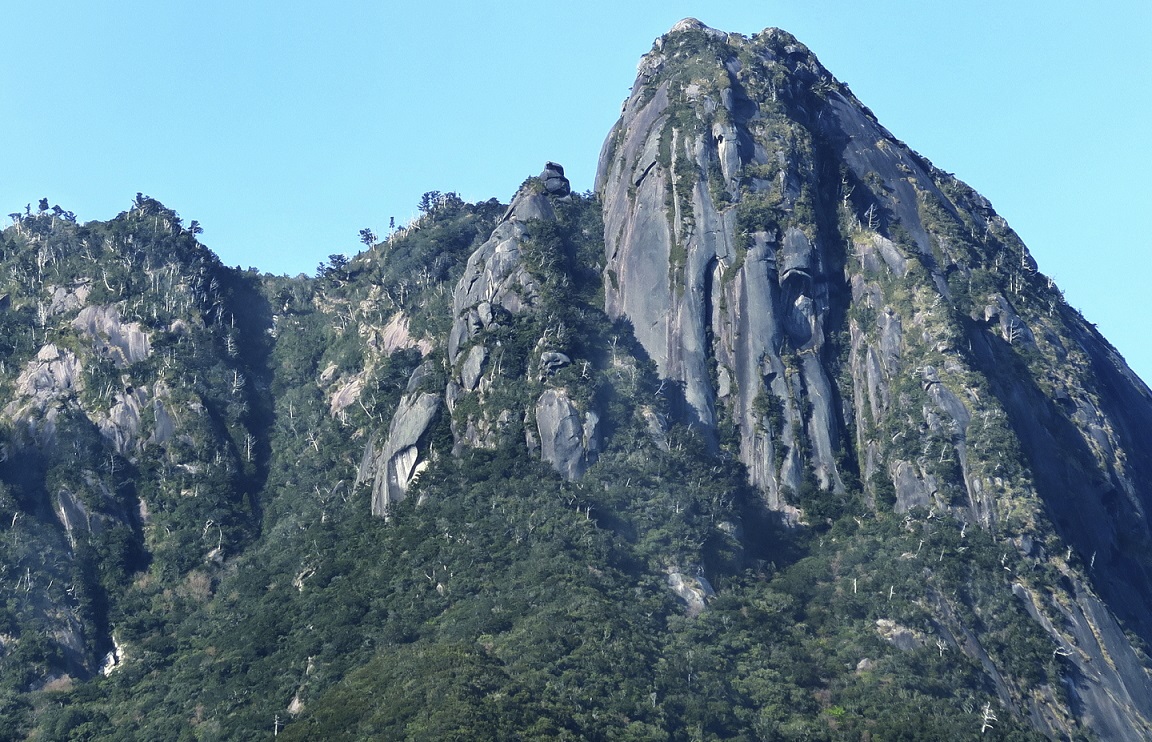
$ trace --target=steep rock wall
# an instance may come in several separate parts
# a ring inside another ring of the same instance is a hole
[[[1144,598],[1151,587],[1150,552],[1152,394],[1039,272],[1032,257],[987,201],[904,146],[796,40],[774,28],[751,38],[720,33],[689,19],[674,27],[642,61],[633,91],[602,149],[595,188],[605,204],[605,308],[611,316],[627,318],[664,379],[682,394],[680,421],[703,429],[712,444],[737,454],[769,508],[812,520],[830,501],[817,493],[842,493],[849,478],[858,478],[869,506],[932,518],[945,513],[989,530],[1017,550],[1075,579],[1087,574],[1103,598],[1052,584],[1069,626],[1048,633],[1065,645],[1087,624],[1110,636],[1117,615],[1146,641],[1152,640],[1152,623]],[[1081,651],[1113,671],[1073,673],[1080,719],[1120,739],[1149,732],[1148,675],[1125,658],[1138,656],[1126,642],[1086,641]],[[1035,714],[1052,733],[1066,734],[1049,698]],[[1053,530],[1072,547],[1055,555],[1033,545],[1052,538]]]
[[[702,428],[715,446],[718,424],[733,424],[739,432],[739,456],[773,508],[786,508],[783,488],[798,491],[810,474],[822,490],[843,490],[836,457],[842,416],[827,366],[830,264],[820,224],[768,222],[737,208],[738,202],[775,204],[785,211],[796,209],[806,164],[781,141],[758,102],[749,97],[741,42],[690,21],[678,25],[642,63],[633,92],[603,148],[596,187],[604,203],[606,253],[605,306],[611,317],[627,317],[662,376],[681,385],[684,399],[683,419]],[[688,53],[706,61],[683,68],[674,63]]]

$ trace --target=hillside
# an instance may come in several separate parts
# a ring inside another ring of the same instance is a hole
[[[224,267],[173,210],[142,194],[115,219],[84,223],[44,200],[0,233],[0,739],[127,739],[1118,739],[1152,738],[1150,570],[1152,566],[1152,394],[1094,327],[1070,307],[991,203],[899,141],[791,35],[773,28],[748,38],[687,20],[656,41],[603,148],[594,193],[574,194],[559,164],[527,179],[507,204],[429,192],[417,220],[351,259],[331,255],[313,278],[274,276]]]

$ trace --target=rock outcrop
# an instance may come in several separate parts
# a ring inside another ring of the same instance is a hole
[[[595,460],[598,449],[598,415],[592,410],[582,415],[564,389],[546,389],[538,399],[535,410],[535,416],[541,452],[541,458],[569,480],[579,479],[584,473],[588,464]]]
[[[452,295],[452,322],[443,363],[448,375],[442,391],[429,391],[424,381],[432,371],[431,360],[417,369],[394,416],[385,443],[378,452],[370,441],[357,481],[372,479],[372,512],[384,516],[390,504],[404,498],[411,480],[427,465],[429,452],[421,450],[422,441],[443,401],[450,416],[456,454],[468,448],[493,449],[523,429],[518,439],[568,479],[579,479],[598,455],[600,430],[598,413],[549,380],[552,374],[573,362],[569,354],[549,348],[545,338],[535,338],[535,346],[525,358],[508,343],[508,334],[533,332],[529,318],[541,310],[541,285],[523,252],[536,223],[556,221],[553,199],[568,197],[571,189],[560,165],[549,162],[540,178],[528,182],[516,195],[488,239],[470,257]],[[508,378],[505,368],[530,366],[539,370],[529,379]]]
[[[453,295],[453,323],[448,346],[449,362],[454,365],[460,360],[461,350],[482,332],[500,324],[502,313],[516,315],[534,308],[538,300],[539,287],[521,257],[521,244],[528,234],[528,222],[532,220],[555,220],[555,214],[547,195],[522,190],[515,198],[491,236],[469,259],[463,275],[457,285]]]
[[[369,345],[385,353],[391,353],[397,350],[408,348],[417,348],[423,356],[427,356],[432,350],[431,344],[425,339],[414,339],[409,332],[409,318],[402,312],[396,312],[382,329],[375,331],[368,341]]]
[[[501,378],[505,364],[528,365],[529,358],[504,358],[508,350],[498,335],[513,326],[517,316],[540,311],[540,280],[529,267],[523,252],[525,242],[532,239],[533,222],[555,222],[556,214],[550,199],[567,196],[571,190],[560,166],[549,161],[541,177],[542,192],[532,182],[517,194],[490,239],[471,256],[453,297],[454,321],[448,347],[451,375],[446,393],[458,446],[495,448],[500,436],[513,429],[515,420],[535,421],[535,436],[531,429],[524,431],[528,447],[539,445],[542,458],[568,479],[578,479],[595,459],[598,448],[597,414],[589,409],[582,413],[564,388],[545,388],[531,407],[513,409],[498,401],[509,397],[500,389],[516,382]],[[532,353],[541,372],[535,381],[544,383],[549,373],[573,362],[562,352],[543,349],[541,337]],[[465,398],[472,402],[460,407]]]
[[[795,211],[809,165],[778,137],[796,124],[786,120],[778,126],[748,93],[755,80],[748,64],[773,64],[772,43],[755,43],[721,34],[690,20],[682,23],[645,58],[622,117],[607,137],[595,185],[605,204],[606,308],[611,315],[630,318],[640,341],[664,376],[683,385],[686,420],[714,434],[721,416],[730,419],[740,431],[740,457],[773,508],[783,506],[785,489],[796,492],[811,474],[823,489],[842,490],[836,455],[841,436],[839,402],[828,372],[828,340],[835,262],[828,255],[830,237],[810,223],[768,216]],[[709,77],[685,73],[673,63],[688,40],[705,45],[717,55]]]
[[[573,361],[566,353],[547,349],[546,338],[538,338],[531,358],[504,358],[509,349],[498,339],[502,331],[512,330],[518,316],[541,311],[540,278],[532,272],[523,252],[535,222],[554,222],[557,218],[551,199],[566,197],[571,190],[560,166],[549,162],[540,178],[541,191],[531,182],[518,193],[489,240],[473,254],[453,296],[454,321],[449,343],[449,363],[453,370],[446,394],[453,416],[457,446],[494,447],[501,436],[514,428],[513,421],[523,419],[527,426],[524,436],[530,450],[539,446],[541,457],[568,479],[578,479],[596,456],[598,445],[597,414],[591,410],[582,411],[564,388],[544,388],[531,406],[512,409],[498,400],[507,400],[506,388],[516,382],[502,378],[502,369],[511,364],[538,367],[535,383],[551,387],[547,377]],[[459,403],[467,398],[472,402],[461,408]]]
[[[141,327],[139,323],[126,323],[121,321],[119,311],[113,306],[86,306],[79,313],[72,324],[75,329],[91,339],[97,352],[110,356],[118,366],[124,367],[146,359],[151,353],[150,336]]]
[[[16,379],[13,397],[3,410],[4,417],[11,420],[26,433],[30,441],[40,446],[51,446],[55,439],[56,421],[63,404],[84,388],[83,364],[74,352],[49,343],[40,348],[34,359],[30,360]]]
[[[691,617],[695,617],[705,610],[707,603],[715,594],[714,590],[704,574],[700,565],[693,565],[693,569],[683,570],[677,567],[670,567],[667,571],[667,583],[672,592],[684,602],[687,614]]]
[[[654,45],[601,152],[594,200],[574,193],[562,167],[550,162],[504,206],[429,191],[418,220],[349,261],[334,255],[314,280],[223,269],[173,213],[143,196],[113,223],[77,225],[42,206],[0,234],[0,383],[9,391],[0,411],[0,589],[0,662],[8,699],[32,738],[148,716],[202,721],[204,734],[242,737],[286,707],[297,736],[315,736],[341,676],[406,701],[385,665],[416,681],[412,691],[487,683],[481,708],[510,714],[491,728],[515,738],[521,718],[539,735],[663,737],[689,727],[714,736],[921,734],[920,724],[1000,713],[1001,735],[1152,740],[1152,393],[1061,295],[987,201],[903,145],[794,38],[773,28],[748,39],[686,19]],[[264,677],[305,669],[292,697],[239,701],[228,666],[258,656]],[[58,709],[42,695],[119,666],[116,713],[86,690]],[[452,721],[463,706],[371,717],[397,734]],[[620,693],[601,705],[552,682],[591,674]],[[340,657],[341,634],[372,621],[363,641],[386,649]],[[212,693],[185,696],[188,666],[212,673]],[[704,720],[683,698],[720,698]],[[387,527],[363,522],[363,494]],[[464,673],[423,676],[422,661]],[[522,662],[525,639],[541,649]]]
[[[430,426],[441,404],[439,395],[415,389],[408,392],[403,398],[391,422],[386,441],[376,461],[371,500],[373,515],[386,516],[391,504],[403,500],[411,483],[427,465],[427,458],[422,458],[418,445]]]
[[[263,421],[271,408],[263,355],[268,349],[256,282],[239,281],[181,225],[178,217],[155,202],[141,199],[135,208],[109,221],[80,225],[61,211],[29,215],[0,235],[4,321],[0,351],[0,381],[7,392],[0,406],[0,501],[8,547],[0,550],[0,570],[25,578],[17,588],[13,579],[0,580],[0,604],[18,594],[21,605],[12,644],[0,651],[0,674],[8,672],[14,648],[26,652],[34,641],[45,646],[15,661],[29,668],[28,685],[81,682],[96,672],[112,643],[110,618],[137,575],[152,566],[171,575],[185,575],[209,557],[219,561],[237,552],[255,504],[255,489],[267,460]]]
[[[141,435],[141,413],[149,404],[149,396],[144,388],[136,387],[117,392],[106,417],[98,422],[101,433],[112,445],[114,450],[121,455],[128,454],[144,443],[144,439]]]
[[[563,167],[556,163],[552,162],[548,162],[540,177],[546,192],[552,196],[562,198],[570,195],[571,191],[569,180],[565,177]]]

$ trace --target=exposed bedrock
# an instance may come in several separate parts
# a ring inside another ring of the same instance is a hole
[[[469,448],[492,449],[515,437],[568,479],[579,479],[599,454],[599,416],[585,402],[574,399],[564,387],[550,388],[553,373],[574,361],[568,354],[549,346],[546,337],[537,338],[530,358],[510,357],[509,344],[500,339],[508,333],[526,332],[533,323],[524,321],[540,311],[540,282],[526,264],[523,251],[536,223],[556,221],[553,199],[568,197],[570,189],[562,167],[549,161],[539,179],[533,179],[519,191],[487,240],[471,254],[452,295],[452,322],[445,357],[431,357],[413,373],[381,448],[369,441],[357,481],[372,481],[372,513],[383,517],[392,503],[406,498],[409,487],[435,454],[426,441],[444,402],[457,454]],[[512,379],[506,372],[507,368],[534,367],[531,379]]]
[[[662,55],[655,52],[643,61],[634,91],[602,151],[596,186],[604,204],[606,254],[605,305],[611,317],[627,317],[662,377],[674,382],[683,395],[682,422],[698,427],[715,448],[720,424],[731,422],[739,432],[739,456],[771,507],[784,508],[787,489],[798,490],[809,473],[822,489],[840,491],[843,487],[836,459],[843,423],[838,394],[825,362],[830,307],[827,247],[816,226],[757,223],[742,218],[738,202],[773,199],[786,207],[801,192],[787,154],[759,129],[760,111],[739,80],[740,63],[736,56],[717,62],[722,82],[718,88],[693,79],[661,79]],[[748,176],[785,162],[780,178],[770,181]]]

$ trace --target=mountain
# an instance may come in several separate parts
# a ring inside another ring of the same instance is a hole
[[[313,278],[272,276],[223,266],[174,211],[142,194],[114,220],[81,224],[60,206],[27,207],[0,236],[0,737],[22,739],[394,739],[1151,739],[1152,393],[1072,307],[987,200],[901,143],[791,35],[773,28],[748,38],[687,20],[656,41],[602,150],[594,193],[573,193],[560,164],[526,180],[509,202],[466,203],[452,193],[425,193],[420,218],[352,259],[331,255]]]

